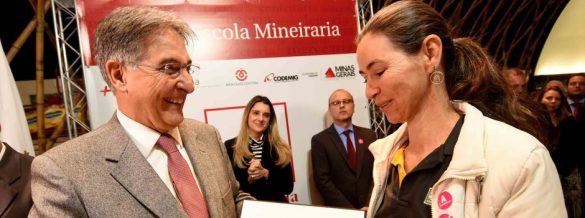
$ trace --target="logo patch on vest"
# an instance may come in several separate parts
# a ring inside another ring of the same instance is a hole
[[[440,209],[444,210],[450,207],[453,202],[452,196],[449,192],[445,191],[443,193],[442,191],[438,197],[438,202],[437,202]]]
[[[432,195],[431,197],[432,192],[432,188],[429,188],[429,189],[426,196],[424,201],[422,202],[425,204],[430,206],[431,205],[431,201]]]

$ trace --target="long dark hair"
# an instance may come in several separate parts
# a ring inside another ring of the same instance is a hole
[[[400,1],[389,5],[377,12],[370,20],[358,37],[357,43],[368,33],[383,34],[395,45],[406,53],[412,55],[420,51],[424,39],[431,34],[437,35],[441,40],[443,47],[442,52],[443,56],[442,63],[445,73],[445,83],[450,99],[466,101],[479,109],[486,116],[512,125],[536,137],[543,143],[547,143],[547,137],[544,131],[546,124],[541,123],[542,114],[535,112],[537,105],[526,99],[514,96],[503,74],[485,50],[473,40],[468,38],[454,38],[451,33],[451,28],[444,18],[430,6],[420,1]]]

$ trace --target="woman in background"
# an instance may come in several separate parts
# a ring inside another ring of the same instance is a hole
[[[551,154],[561,177],[561,182],[565,199],[565,203],[569,217],[582,217],[583,211],[582,212],[583,197],[582,176],[577,168],[576,163],[581,157],[582,152],[579,148],[581,143],[574,139],[582,137],[582,133],[577,133],[575,120],[572,114],[569,110],[569,105],[563,90],[564,87],[562,83],[549,86],[550,83],[557,80],[552,80],[538,96],[538,101],[547,111],[554,126],[549,132],[553,150]]]
[[[264,96],[257,95],[250,100],[247,105],[243,114],[239,133],[237,137],[226,141],[225,145],[231,160],[235,175],[240,184],[240,189],[250,194],[259,200],[283,202],[288,202],[286,196],[292,192],[293,188],[293,183],[291,161],[291,151],[289,145],[280,137],[275,112],[272,104],[268,98]]]
[[[358,37],[356,54],[360,73],[365,79],[367,97],[373,100],[391,123],[403,123],[401,127],[391,135],[372,143],[369,148],[374,157],[373,186],[367,217],[567,217],[559,178],[548,151],[531,133],[536,135],[543,133],[538,124],[537,115],[530,110],[530,105],[525,104],[515,97],[506,85],[505,79],[480,45],[469,39],[454,39],[450,32],[451,28],[443,17],[431,7],[421,1],[398,1],[380,10],[370,19]]]
[[[561,88],[554,86],[550,86],[541,92],[538,98],[538,102],[544,106],[550,117],[553,125],[557,128],[561,121],[571,116],[571,112],[568,110],[569,106],[568,102]]]

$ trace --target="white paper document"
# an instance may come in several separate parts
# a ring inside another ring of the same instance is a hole
[[[343,218],[364,218],[364,211],[352,209],[330,208],[332,207],[313,206],[296,204],[292,204],[269,202],[244,200],[241,218],[309,218],[313,217],[322,218],[328,217]]]

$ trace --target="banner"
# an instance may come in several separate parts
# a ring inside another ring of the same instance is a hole
[[[21,153],[26,153],[32,156],[36,155],[35,154],[24,111],[21,99],[13,76],[2,46],[0,41],[0,121],[0,140],[7,143],[15,150]]]
[[[85,1],[77,0],[77,7],[84,60],[84,70],[91,125],[93,129],[110,120],[116,107],[113,94],[102,79],[98,68],[92,59],[90,43],[97,23],[103,16],[116,7],[130,5],[148,5],[175,12],[191,26],[197,35],[197,40],[188,47],[192,60],[201,65],[201,72],[196,81],[195,92],[188,96],[183,110],[186,117],[204,121],[217,127],[224,141],[237,136],[245,105],[254,95],[265,95],[274,103],[280,134],[290,145],[292,150],[295,184],[288,201],[306,204],[311,204],[309,189],[310,180],[308,159],[312,136],[329,127],[328,110],[328,98],[334,90],[342,88],[353,94],[355,103],[354,124],[369,127],[367,100],[364,95],[365,86],[357,71],[354,41],[357,35],[356,2],[331,0],[309,1],[261,0],[192,1],[137,1]]]

